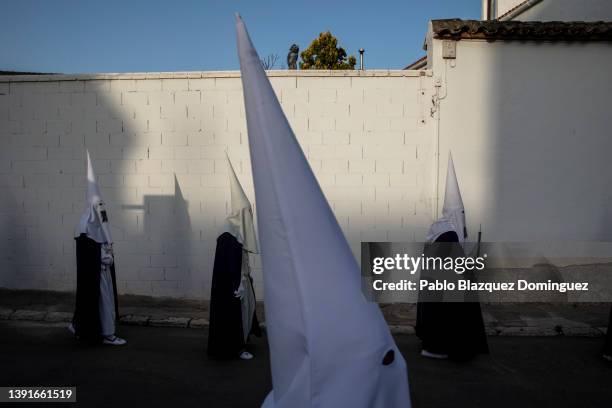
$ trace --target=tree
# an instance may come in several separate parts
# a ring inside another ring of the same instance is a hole
[[[279,58],[280,57],[276,54],[269,54],[268,56],[260,60],[264,70],[269,70],[273,68],[276,64]]]
[[[356,58],[352,55],[347,57],[347,53],[342,47],[338,47],[338,39],[332,35],[330,31],[320,33],[318,38],[312,41],[308,48],[301,53],[300,69],[327,69],[331,70],[354,69],[356,64]]]

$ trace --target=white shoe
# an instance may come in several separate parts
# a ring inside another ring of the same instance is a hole
[[[73,324],[74,323],[70,323],[67,328],[70,332],[71,334],[76,336],[76,332],[74,327]]]
[[[108,345],[119,346],[124,345],[128,342],[126,340],[118,337],[114,335],[110,336],[105,336],[103,339],[103,344]]]
[[[612,362],[612,355],[608,355],[604,354],[603,357],[606,360],[610,362]]]
[[[425,357],[436,359],[447,359],[448,357],[448,355],[429,352],[426,350],[422,350],[421,355]]]
[[[253,358],[254,356],[250,353],[246,351],[242,351],[239,356],[240,359],[245,360],[249,360]]]

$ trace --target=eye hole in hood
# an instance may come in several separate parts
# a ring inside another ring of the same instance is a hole
[[[394,350],[388,350],[384,357],[383,356],[382,364],[385,366],[387,366],[393,363],[394,361],[395,355]]]

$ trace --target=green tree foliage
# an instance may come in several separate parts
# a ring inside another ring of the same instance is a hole
[[[318,69],[341,70],[348,70],[355,69],[356,59],[353,55],[347,57],[347,53],[342,47],[338,47],[338,39],[332,35],[330,31],[320,33],[318,38],[312,41],[308,48],[301,53],[300,69]]]

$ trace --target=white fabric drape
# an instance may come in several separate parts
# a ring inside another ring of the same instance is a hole
[[[111,336],[115,334],[115,324],[116,318],[114,292],[110,268],[114,261],[112,253],[109,246],[106,244],[101,245],[101,265],[100,286],[99,309],[102,336]]]
[[[241,275],[242,273],[241,284],[243,293],[241,298],[242,324],[245,344],[247,342],[249,333],[250,333],[252,326],[253,318],[255,311],[256,303],[253,288],[250,277],[250,269],[248,255],[247,251],[243,249]]]

